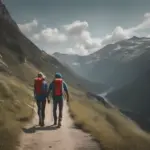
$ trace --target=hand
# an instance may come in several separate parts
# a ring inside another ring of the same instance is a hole
[[[69,103],[69,98],[66,99],[67,103]]]
[[[66,100],[68,104],[69,102],[69,95],[70,94],[66,93]]]
[[[47,102],[50,103],[50,100],[48,98]]]

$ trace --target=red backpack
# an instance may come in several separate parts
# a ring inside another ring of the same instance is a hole
[[[55,79],[53,83],[54,83],[54,96],[62,96],[63,92],[63,80],[61,79]]]
[[[42,94],[42,90],[43,78],[35,78],[35,83],[34,81],[35,89],[35,93],[38,94]]]

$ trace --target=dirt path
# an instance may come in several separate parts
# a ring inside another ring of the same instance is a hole
[[[46,107],[46,114],[45,127],[41,127],[37,126],[38,120],[37,114],[34,118],[32,122],[23,129],[23,132],[21,138],[21,142],[19,147],[18,150],[100,150],[99,144],[95,142],[89,134],[85,133],[80,130],[76,129],[73,125],[73,123],[68,114],[68,110],[66,105],[65,105],[63,113],[64,113],[62,124],[62,126],[61,128],[57,128],[53,126],[52,127],[53,122],[51,112],[51,106],[48,104]]]

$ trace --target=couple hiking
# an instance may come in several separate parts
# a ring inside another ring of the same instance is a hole
[[[39,123],[40,126],[44,126],[45,113],[46,99],[48,103],[50,103],[50,99],[48,98],[51,93],[52,93],[53,105],[53,111],[54,125],[58,125],[59,128],[61,126],[62,116],[63,107],[64,95],[63,95],[65,91],[67,98],[67,103],[69,100],[69,95],[67,86],[65,82],[63,81],[62,76],[60,73],[56,73],[55,76],[54,80],[51,82],[49,86],[48,85],[45,78],[46,78],[40,71],[34,81],[34,95],[37,105],[38,109]],[[59,115],[57,120],[57,118],[57,105],[59,108]]]

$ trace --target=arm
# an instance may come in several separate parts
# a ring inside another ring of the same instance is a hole
[[[43,87],[42,88],[43,92],[47,94],[48,90],[48,85],[46,81],[43,82]]]
[[[53,82],[51,82],[48,89],[47,96],[47,100],[53,88]],[[47,101],[50,102],[50,100]]]
[[[69,94],[67,85],[63,80],[63,87],[65,92],[67,96],[67,102],[69,102]]]

